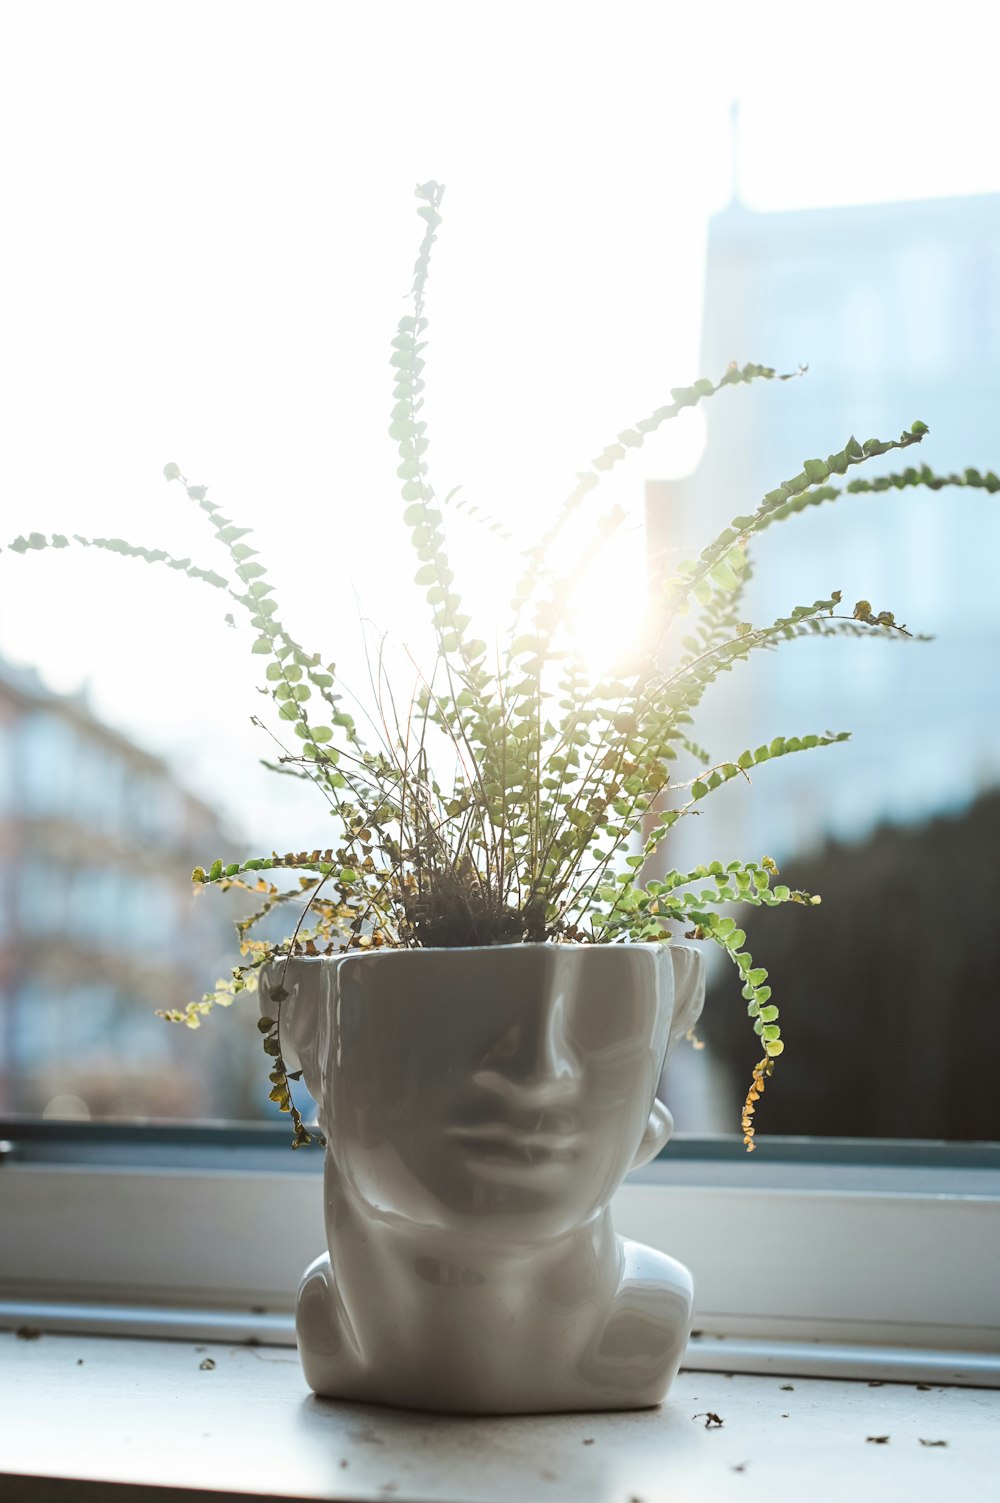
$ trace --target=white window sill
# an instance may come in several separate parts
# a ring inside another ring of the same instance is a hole
[[[683,1371],[663,1408],[631,1414],[534,1418],[456,1419],[317,1400],[308,1394],[294,1352],[276,1347],[47,1335],[29,1340],[0,1334],[0,1494],[6,1503],[169,1501],[205,1489],[216,1498],[261,1497],[483,1503],[545,1499],[557,1503],[674,1503],[678,1498],[764,1500],[774,1503],[872,1498],[984,1498],[996,1480],[995,1436],[1000,1432],[1000,1393],[983,1389],[758,1376]],[[724,1422],[705,1428],[709,1412]]]

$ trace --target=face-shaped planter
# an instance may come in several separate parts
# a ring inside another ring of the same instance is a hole
[[[653,1158],[669,1137],[672,1119],[655,1094],[665,1055],[700,1014],[704,989],[699,952],[686,947],[544,945],[360,953],[274,965],[261,976],[261,1011],[273,1016],[270,987],[282,985],[281,1041],[289,1068],[301,1067],[327,1139],[325,1197],[329,1251],[307,1270],[298,1294],[297,1325],[301,1357],[309,1385],[325,1396],[456,1412],[497,1413],[646,1407],[662,1400],[687,1342],[692,1284],[685,1268],[661,1254],[615,1237],[607,1205],[627,1171]]]

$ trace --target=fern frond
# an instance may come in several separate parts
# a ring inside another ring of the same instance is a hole
[[[258,633],[250,651],[271,658],[266,670],[267,690],[277,706],[279,718],[293,721],[296,733],[311,747],[323,746],[324,766],[312,779],[328,792],[343,786],[343,779],[335,769],[341,751],[331,743],[336,735],[349,744],[359,743],[352,717],[341,709],[340,696],[333,692],[335,665],[322,663],[319,653],[307,653],[282,624],[267,573],[257,551],[244,541],[253,529],[235,524],[218,505],[207,498],[207,486],[190,484],[175,462],[164,467],[165,479],[182,484],[189,499],[197,504],[211,526],[217,541],[227,552],[242,590],[229,591],[248,614],[250,627]],[[331,727],[323,724],[303,708],[315,689],[330,713]]]
[[[773,511],[758,530],[807,508],[835,500],[843,494],[884,493],[920,487],[935,491],[950,487],[984,490],[992,494],[1000,490],[1000,478],[992,470],[983,474],[974,468],[939,476],[928,466],[924,465],[872,478],[859,477],[851,481],[843,488],[829,485],[821,486],[791,498]]]
[[[462,487],[458,485],[444,497],[444,505],[451,507],[453,511],[470,519],[483,529],[501,541],[512,546],[518,546],[513,535],[492,512],[480,503],[465,498],[455,499]]]
[[[805,374],[806,367],[800,366],[796,371],[779,374],[774,368],[750,363],[740,367],[733,361],[718,382],[704,377],[691,386],[671,389],[671,403],[660,406],[647,416],[624,430],[591,461],[588,469],[578,472],[576,485],[563,502],[550,526],[529,552],[529,565],[516,587],[512,605],[517,616],[533,594],[551,546],[591,491],[599,485],[603,477],[625,459],[629,451],[642,447],[646,438],[682,412],[710,398],[726,387],[764,380],[786,381]]]
[[[869,439],[862,445],[852,436],[842,451],[822,459],[805,460],[801,471],[766,494],[754,513],[738,516],[704,548],[697,558],[680,564],[675,575],[664,583],[664,609],[668,619],[687,611],[689,598],[707,599],[705,592],[713,584],[724,590],[736,590],[741,557],[747,540],[764,529],[792,498],[804,497],[811,488],[824,485],[830,474],[843,474],[850,468],[892,450],[904,449],[920,442],[928,430],[925,424],[917,422],[896,440]],[[804,499],[798,509],[809,503]]]
[[[973,489],[983,489],[992,494],[1000,490],[1000,478],[990,470],[984,475],[971,466],[960,473],[953,472],[946,475],[937,475],[928,466],[923,466],[918,470],[912,468],[900,473],[893,473],[872,479],[858,478],[848,484],[845,489],[850,494],[865,492],[882,492],[894,489],[900,490],[910,487],[921,486],[934,491],[950,487]]]
[[[745,750],[734,760],[719,764],[706,776],[700,776],[690,783],[691,799],[682,805],[658,813],[654,827],[646,837],[638,863],[643,864],[655,855],[668,832],[679,820],[694,810],[702,799],[736,777],[746,775],[751,768],[786,755],[821,746],[833,745],[850,739],[850,732],[810,734],[803,737],[776,737],[769,743]]]
[[[677,741],[678,745],[697,761],[706,767],[711,761],[711,754],[702,746],[686,736],[678,736]]]
[[[396,473],[402,482],[403,518],[418,565],[416,584],[426,586],[426,599],[431,609],[431,620],[446,667],[449,654],[464,665],[464,679],[473,692],[481,691],[485,681],[482,665],[486,644],[471,644],[465,633],[471,619],[461,611],[461,599],[454,587],[443,524],[443,516],[430,481],[426,456],[428,445],[426,421],[422,419],[425,360],[422,353],[427,343],[419,338],[427,327],[424,304],[431,255],[441,220],[439,209],[445,188],[433,181],[417,187],[416,195],[421,201],[417,212],[426,225],[414,270],[412,289],[413,312],[399,320],[390,363],[394,370],[394,401],[389,432],[397,445],[400,462]]]
[[[733,550],[733,558],[735,579],[730,588],[722,588],[703,582],[695,592],[701,606],[697,620],[681,644],[686,653],[678,666],[685,667],[692,661],[720,647],[727,641],[745,636],[751,628],[741,620],[742,595],[753,574],[751,559],[744,543]]]
[[[230,580],[214,571],[195,566],[190,559],[176,557],[161,549],[155,549],[133,544],[121,538],[89,538],[78,534],[66,535],[59,533],[49,535],[33,532],[25,536],[20,536],[7,545],[11,551],[22,554],[49,549],[63,549],[74,544],[84,547],[92,547],[124,556],[140,558],[149,563],[157,563],[219,589],[232,590]]]
[[[323,876],[329,875],[337,869],[336,854],[331,848],[323,851],[315,850],[311,852],[291,853],[279,856],[275,853],[268,857],[252,858],[242,862],[224,864],[221,859],[216,859],[208,869],[197,867],[192,871],[191,882],[197,886],[209,886],[222,882],[230,881],[245,874],[274,870],[304,870],[316,872]],[[346,884],[350,885],[355,873],[350,868]]]

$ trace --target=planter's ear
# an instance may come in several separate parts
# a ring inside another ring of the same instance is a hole
[[[702,1012],[706,990],[703,955],[700,950],[685,945],[671,944],[668,951],[673,962],[674,982],[674,1005],[667,1050],[668,1057],[677,1044],[696,1024]]]
[[[671,1112],[658,1098],[654,1098],[647,1124],[631,1165],[632,1169],[640,1167],[654,1159],[666,1145],[673,1131],[673,1118]]]
[[[258,985],[261,1017],[279,1018],[282,1056],[290,1073],[301,1070],[306,1087],[315,1101],[321,1101],[324,1019],[328,1010],[320,1004],[325,967],[319,962],[291,957],[287,962],[275,961],[261,968]],[[280,994],[280,1019],[279,1001],[271,994],[277,990]]]

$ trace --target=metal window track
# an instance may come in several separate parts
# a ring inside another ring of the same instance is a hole
[[[1000,1354],[818,1341],[753,1339],[742,1337],[694,1335],[689,1343],[682,1367],[689,1370],[730,1373],[852,1379],[872,1381],[1000,1388]],[[295,1346],[295,1322],[292,1313],[261,1313],[245,1311],[0,1300],[0,1328],[35,1334],[45,1333],[228,1343],[234,1345]]]

